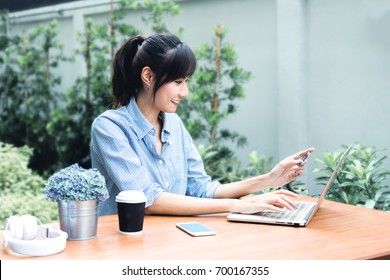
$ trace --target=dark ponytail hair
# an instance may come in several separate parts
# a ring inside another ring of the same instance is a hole
[[[191,49],[184,43],[179,40],[176,36],[168,34],[158,34],[146,38],[142,36],[131,37],[117,52],[114,58],[113,65],[112,87],[115,100],[113,107],[116,108],[127,105],[132,97],[136,96],[142,87],[141,72],[144,67],[148,66],[152,70],[156,77],[154,89],[154,95],[160,87],[179,78],[190,76],[194,73],[196,66],[196,59]]]

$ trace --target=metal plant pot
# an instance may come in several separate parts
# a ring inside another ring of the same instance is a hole
[[[68,233],[68,240],[85,240],[95,238],[97,234],[99,200],[89,200],[87,201],[67,201],[69,202],[59,201],[58,203],[59,211],[60,229]]]

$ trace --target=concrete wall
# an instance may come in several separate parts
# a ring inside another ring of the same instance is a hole
[[[227,40],[234,45],[239,57],[239,65],[252,73],[254,78],[245,86],[246,98],[239,102],[239,111],[223,124],[248,137],[249,146],[237,152],[245,164],[248,153],[253,150],[268,156],[273,156],[275,161],[308,146],[315,146],[318,152],[312,157],[321,156],[324,151],[334,151],[340,149],[341,145],[355,142],[387,149],[386,154],[390,156],[390,91],[390,55],[389,51],[390,43],[390,2],[385,0],[240,0],[183,0],[178,2],[182,11],[181,15],[166,19],[170,29],[184,28],[183,40],[196,49],[200,44],[210,42],[213,28],[218,24],[224,24],[229,30]],[[87,1],[21,12],[12,14],[13,33],[55,17],[60,20],[61,39],[66,43],[66,52],[70,54],[76,45],[75,31],[83,28],[82,21],[84,16],[92,16],[95,21],[103,22],[107,20],[108,1],[104,0]],[[76,63],[62,66],[63,84],[70,84],[76,76],[85,70]],[[137,11],[128,21],[140,27],[142,11]],[[316,166],[311,160],[305,181],[312,186],[313,176],[309,170]],[[57,14],[56,9],[63,9],[62,15]],[[42,12],[47,14],[33,15]],[[386,167],[390,168],[389,160]]]
[[[335,150],[342,143],[352,143],[358,141],[365,145],[375,146],[379,148],[386,148],[386,155],[390,156],[390,81],[389,77],[390,69],[390,35],[388,31],[390,26],[390,2],[385,0],[365,1],[317,1],[309,1],[308,8],[308,72],[307,81],[309,94],[307,99],[309,110],[309,142],[314,144],[320,151],[327,150]],[[390,169],[390,160],[386,164],[386,168]]]

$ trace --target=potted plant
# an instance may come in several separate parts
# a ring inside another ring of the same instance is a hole
[[[84,240],[96,237],[97,230],[98,212],[99,202],[107,199],[109,195],[106,186],[105,178],[100,173],[97,169],[84,169],[76,163],[53,174],[48,180],[44,190],[47,199],[58,202],[60,227],[64,231],[68,233],[68,239],[73,240]]]
[[[386,211],[390,211],[390,187],[387,182],[388,177],[390,174],[390,170],[383,168],[387,156],[382,154],[384,150],[378,149],[374,147],[369,147],[356,143],[350,154],[346,159],[337,176],[328,194],[327,199],[348,204],[362,206]],[[323,165],[323,167],[314,169],[313,172],[319,173],[315,181],[321,185],[325,185],[330,175],[333,171],[343,151],[337,151],[333,153],[329,152],[325,152],[323,158],[315,158],[316,161]],[[347,146],[343,145],[344,150]]]

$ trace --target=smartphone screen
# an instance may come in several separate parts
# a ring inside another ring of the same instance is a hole
[[[216,233],[215,231],[210,229],[204,225],[198,222],[187,222],[185,223],[180,223],[176,224],[177,227],[187,233],[193,236],[204,236],[215,235]]]

